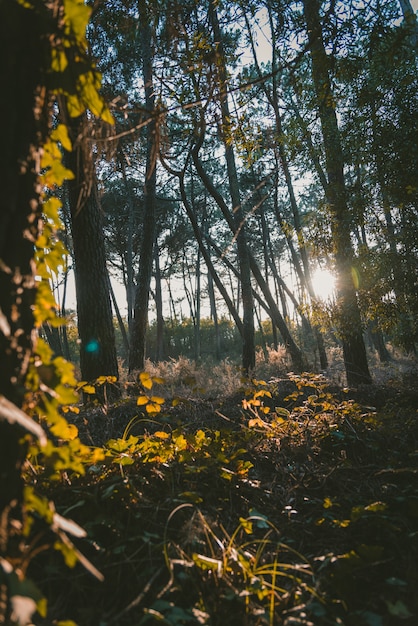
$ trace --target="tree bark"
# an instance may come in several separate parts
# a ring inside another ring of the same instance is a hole
[[[148,3],[142,0],[138,1],[139,20],[139,28],[142,56],[142,69],[145,92],[145,107],[149,116],[149,121],[147,125],[147,144],[146,169],[144,191],[144,217],[141,248],[140,253],[140,268],[137,283],[130,346],[129,371],[144,369],[146,335],[148,324],[148,313],[150,286],[152,274],[153,258],[156,230],[156,168],[157,146],[157,126],[155,114],[155,96],[153,84],[153,51],[152,32],[150,24],[150,13]]]
[[[332,220],[332,228],[337,274],[337,289],[339,309],[337,323],[343,346],[344,362],[348,386],[371,382],[362,330],[362,326],[355,285],[353,279],[354,266],[353,261],[353,253],[350,234],[351,230],[350,225],[351,220],[346,198],[346,193],[343,169],[344,163],[334,101],[328,69],[329,61],[325,50],[319,13],[320,5],[318,0],[303,0],[304,12],[310,48],[313,80],[317,99],[325,152],[327,179],[326,195]]]
[[[157,362],[163,361],[165,357],[164,340],[164,319],[163,314],[162,291],[161,273],[159,259],[159,252],[157,244],[154,249],[155,284],[155,294],[156,316],[156,351],[155,358]]]
[[[67,154],[67,164],[76,177],[68,182],[68,197],[70,206],[77,306],[78,329],[80,340],[80,365],[82,380],[92,381],[101,376],[118,376],[118,366],[116,353],[111,301],[109,291],[109,279],[107,267],[103,231],[103,218],[97,191],[97,186],[93,170],[89,161],[93,156],[81,145],[84,140],[84,121],[82,117],[68,121],[73,135],[73,151]]]
[[[227,92],[227,75],[225,63],[225,55],[221,30],[219,24],[216,8],[217,4],[216,0],[209,0],[209,15],[215,40],[215,47],[219,80],[221,116],[222,120],[221,138],[224,144],[230,192],[233,210],[233,218],[235,226],[235,233],[240,270],[240,277],[243,311],[243,339],[242,362],[243,369],[247,374],[255,365],[255,351],[254,308],[251,280],[251,274],[244,214],[241,203],[239,183],[236,166],[234,148],[229,136],[231,130],[230,115]]]
[[[1,191],[0,198],[0,396],[20,408],[23,402],[26,377],[36,335],[34,327],[33,308],[36,292],[34,253],[34,244],[40,232],[41,209],[40,205],[39,162],[42,146],[47,138],[50,108],[46,96],[47,72],[49,68],[48,27],[54,27],[53,21],[46,22],[45,15],[13,0],[0,0],[0,82],[3,94],[0,99],[1,139],[0,162]],[[22,442],[23,430],[8,422],[0,407],[0,558],[18,561],[24,543],[20,534],[22,495],[21,468],[27,445]],[[2,576],[0,583],[2,601],[8,598],[9,592]],[[0,616],[8,624],[7,607],[1,605]]]

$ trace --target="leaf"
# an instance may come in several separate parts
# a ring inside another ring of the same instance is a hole
[[[46,618],[47,614],[47,599],[45,598],[41,598],[37,603],[37,611],[41,617]]]
[[[65,563],[69,568],[73,568],[76,564],[78,560],[77,554],[74,548],[68,545],[62,541],[57,540],[54,544],[54,548],[62,553]]]
[[[86,384],[80,389],[84,392],[83,393],[91,394],[95,394],[96,392],[95,387],[91,385]]]
[[[253,532],[253,525],[251,520],[249,519],[244,518],[240,517],[239,520],[241,526],[245,532],[245,533],[250,534],[254,533]]]
[[[150,400],[154,403],[159,404],[163,404],[165,401],[165,399],[161,397],[157,396],[151,396]]]
[[[220,575],[222,571],[222,561],[217,559],[205,556],[200,554],[194,553],[192,556],[193,561],[199,568],[203,570],[207,570],[216,571]]]
[[[260,513],[255,509],[251,508],[249,512],[250,514],[250,519],[254,520],[256,524],[257,527],[263,529],[267,529],[269,528],[268,519],[266,516]]]
[[[66,30],[68,34],[74,34],[79,43],[84,42],[86,29],[92,9],[84,4],[84,0],[64,0],[64,18],[66,25]]]
[[[357,611],[352,615],[359,615],[362,624],[363,623],[369,626],[383,626],[383,622],[382,617],[374,612],[370,611]]]
[[[62,411],[65,413],[71,412],[77,414],[81,413],[80,412],[80,410],[78,407],[70,405],[66,406],[62,406]]]
[[[56,142],[60,142],[64,149],[68,151],[72,151],[72,143],[68,134],[67,126],[63,124],[59,124],[52,132],[50,136],[52,140]]]
[[[83,103],[77,94],[68,94],[66,99],[68,114],[69,112],[70,117],[77,117],[81,115],[85,112],[85,107]]]
[[[141,372],[139,375],[140,382],[146,390],[147,389],[151,389],[153,385],[153,383],[150,374],[146,372]]]
[[[140,406],[146,405],[149,401],[149,398],[146,396],[139,396],[137,399],[137,405]]]
[[[377,512],[386,510],[387,506],[387,504],[383,502],[378,501],[366,506],[364,510],[372,512]]]
[[[117,380],[116,376],[99,376],[95,381],[96,384],[101,385],[106,384],[104,383],[113,384],[117,382]]]
[[[263,427],[264,426],[264,422],[259,418],[254,418],[249,420],[248,425],[249,428],[252,428],[256,426],[259,426]]]
[[[402,601],[398,600],[394,603],[387,600],[385,600],[388,609],[390,614],[401,619],[410,619],[413,615]]]
[[[163,431],[156,431],[154,434],[154,436],[160,439],[161,439],[165,440],[170,438],[170,435],[167,433]]]
[[[50,219],[56,225],[60,224],[60,219],[58,211],[62,205],[61,201],[57,197],[52,197],[42,204],[42,210],[46,218]]]
[[[61,439],[71,441],[75,439],[78,435],[78,431],[77,427],[73,424],[69,424],[64,420],[58,422],[51,427],[51,432],[57,437]]]
[[[159,404],[151,403],[151,402],[146,405],[146,412],[151,414],[153,413],[157,413],[161,412],[161,407]]]

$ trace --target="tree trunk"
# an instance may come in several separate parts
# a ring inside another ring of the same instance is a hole
[[[210,304],[210,316],[213,321],[214,326],[215,340],[215,359],[220,362],[221,354],[221,337],[220,333],[218,317],[215,294],[213,279],[209,271],[207,277],[208,292]]]
[[[49,117],[48,101],[44,100],[46,79],[49,62],[48,38],[45,32],[50,25],[45,22],[45,15],[13,0],[0,0],[0,50],[1,54],[0,79],[3,95],[0,99],[0,118],[2,122],[0,160],[1,191],[0,198],[0,396],[21,408],[25,391],[25,381],[35,338],[33,311],[36,291],[34,256],[34,241],[38,239],[41,218],[39,172],[41,149],[47,137]],[[23,432],[17,426],[9,424],[0,405],[0,508],[1,524],[0,557],[11,563],[25,543],[20,534],[22,493],[21,466],[25,456],[26,444],[22,442]],[[9,598],[3,576],[0,583],[2,600]],[[0,606],[0,616],[7,624],[6,606]]]
[[[109,277],[109,281],[108,284],[109,288],[109,292],[114,310],[118,323],[122,338],[123,348],[123,357],[127,359],[129,352],[129,341],[128,336],[123,319],[122,318],[116,297]]]
[[[216,0],[209,0],[209,15],[215,40],[215,48],[217,55],[217,65],[219,77],[220,101],[222,122],[221,137],[224,144],[230,192],[232,204],[234,224],[240,271],[240,277],[243,311],[243,340],[242,363],[244,372],[248,373],[255,366],[254,309],[251,280],[251,272],[248,249],[244,215],[241,202],[239,185],[235,159],[234,148],[229,136],[231,130],[230,115],[227,92],[227,75],[225,63],[225,55],[223,45],[223,40],[216,9],[217,4]]]
[[[134,222],[134,204],[132,191],[129,187],[126,172],[126,158],[121,148],[119,155],[119,163],[121,170],[127,196],[128,210],[128,221],[126,257],[126,285],[127,307],[128,329],[130,336],[132,325],[132,321],[134,304],[135,285],[134,287],[133,248]]]
[[[156,349],[155,360],[158,362],[163,361],[165,357],[164,342],[164,326],[163,309],[162,296],[161,273],[159,261],[159,252],[157,244],[154,250],[155,285],[155,294],[156,316],[157,331],[156,334]]]
[[[75,174],[75,179],[68,181],[68,194],[71,216],[71,225],[75,268],[74,266],[77,303],[78,330],[80,339],[80,365],[82,380],[92,381],[101,376],[118,376],[118,366],[116,353],[111,301],[109,291],[109,278],[107,269],[103,230],[103,217],[97,193],[97,187],[93,169],[88,161],[93,157],[89,154],[86,158],[86,149],[79,143],[84,141],[83,118],[69,120],[73,138],[73,151],[67,154],[67,164]]]
[[[322,36],[318,0],[303,0],[304,12],[310,48],[313,80],[317,99],[323,137],[327,175],[327,185],[326,194],[332,221],[332,231],[335,253],[337,276],[337,289],[339,309],[338,314],[338,329],[343,345],[344,362],[348,386],[371,382],[362,330],[361,319],[353,277],[354,268],[353,261],[353,253],[350,234],[350,216],[347,204],[343,168],[344,164],[339,131],[328,69],[328,60]]]
[[[129,361],[129,371],[144,369],[146,335],[148,324],[148,313],[150,286],[152,276],[153,254],[156,231],[156,168],[157,146],[157,127],[155,115],[155,97],[153,83],[153,56],[152,33],[150,22],[149,7],[147,2],[139,0],[138,4],[139,18],[139,32],[142,54],[142,69],[145,92],[145,107],[149,116],[149,121],[147,125],[147,145],[146,168],[144,191],[144,217],[140,255],[140,267],[135,298],[131,337]]]

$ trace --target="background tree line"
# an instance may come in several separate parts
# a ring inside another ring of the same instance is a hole
[[[155,311],[156,337],[151,356],[157,360],[166,359],[169,327],[176,322],[179,284],[185,297],[194,334],[194,352],[198,357],[203,306],[214,325],[215,343],[219,343],[219,319],[226,316],[232,321],[240,338],[242,367],[247,371],[255,365],[256,333],[263,319],[270,320],[273,345],[284,344],[295,372],[309,367],[308,346],[313,348],[321,368],[327,368],[327,328],[342,346],[348,384],[371,382],[363,334],[368,331],[382,360],[390,358],[384,341],[389,338],[407,352],[415,352],[417,299],[417,98],[417,22],[409,1],[359,3],[282,0],[278,2],[106,2],[95,5],[89,31],[89,43],[103,75],[103,92],[116,121],[113,129],[86,116],[72,123],[74,150],[66,156],[78,175],[68,184],[65,202],[66,242],[72,252],[76,280],[78,329],[81,341],[80,360],[83,379],[90,380],[102,375],[118,375],[112,315],[117,314],[130,370],[144,368],[150,301]],[[312,276],[317,266],[329,268],[336,276],[336,298],[326,309],[315,292]],[[109,282],[109,272],[125,285],[127,320],[123,320]]]

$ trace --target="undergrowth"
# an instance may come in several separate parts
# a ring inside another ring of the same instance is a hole
[[[82,468],[58,469],[39,453],[27,467],[27,488],[34,484],[68,521],[88,533],[73,539],[78,558],[62,544],[58,552],[42,551],[50,539],[35,502],[31,523],[37,528],[29,567],[31,575],[51,603],[47,621],[39,616],[35,624],[44,625],[63,615],[80,626],[122,626],[204,624],[212,626],[255,625],[303,625],[388,626],[416,624],[418,609],[416,590],[418,575],[417,396],[412,389],[389,384],[354,392],[332,384],[322,376],[310,374],[244,380],[231,370],[227,394],[203,388],[202,374],[188,362],[167,364],[165,371],[149,368],[133,381],[126,381],[127,396],[116,405],[94,401],[96,388],[114,384],[113,380],[101,379],[94,385],[81,385],[90,402],[76,407],[66,416],[88,450]],[[95,571],[85,571],[83,558]],[[69,577],[64,561],[73,568]]]

